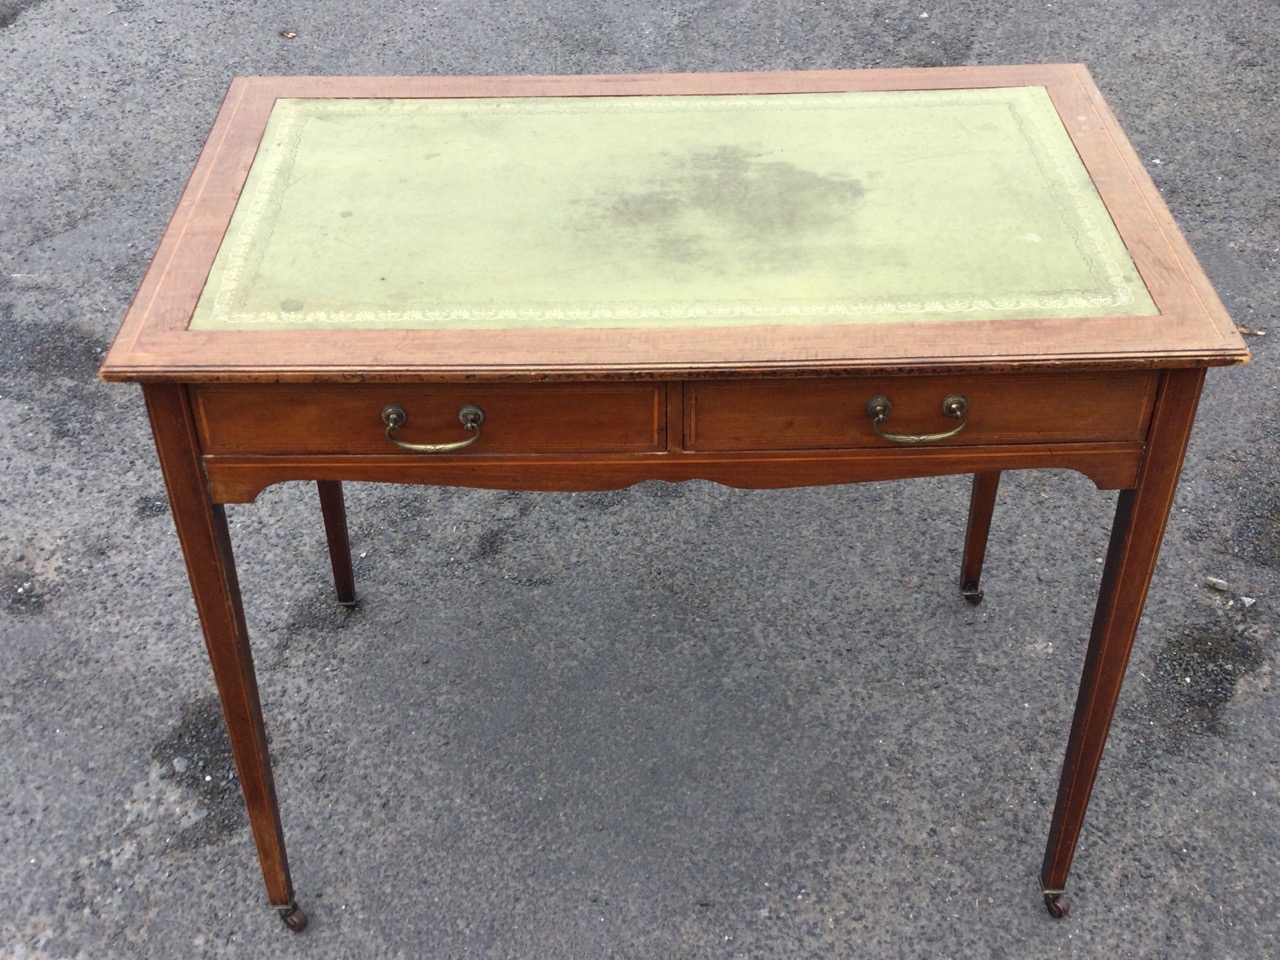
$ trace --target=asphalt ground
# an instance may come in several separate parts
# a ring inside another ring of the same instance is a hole
[[[312,3],[0,0],[0,956],[11,957],[629,957],[1279,957],[1280,701],[1274,681],[1280,594],[1280,443],[1277,438],[1280,8],[1265,0],[1138,2],[564,2]],[[962,603],[954,587],[968,490],[965,478],[750,493],[699,483],[570,496],[350,485],[347,495],[363,606],[348,614],[331,602],[319,510],[307,485],[272,487],[253,505],[230,508],[298,894],[313,922],[292,936],[267,907],[138,390],[96,381],[96,368],[152,253],[231,77],[241,74],[519,74],[830,68],[1063,61],[1087,62],[1238,324],[1250,329],[1253,364],[1212,374],[1072,877],[1073,913],[1054,923],[1042,908],[1036,880],[1114,498],[1071,472],[1007,474],[1000,495],[980,608]]]

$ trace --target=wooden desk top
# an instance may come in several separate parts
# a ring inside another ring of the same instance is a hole
[[[235,80],[168,231],[103,368],[103,377],[127,380],[276,380],[677,376],[1008,367],[1069,362],[1097,367],[1242,363],[1248,352],[1090,78],[1080,66],[805,73],[533,78],[252,78]]]

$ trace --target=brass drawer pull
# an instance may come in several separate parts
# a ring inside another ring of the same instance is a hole
[[[458,410],[458,418],[466,430],[471,431],[473,435],[467,439],[454,442],[435,444],[412,443],[401,440],[392,434],[407,422],[407,413],[401,405],[392,403],[385,406],[381,412],[381,419],[386,425],[386,438],[403,449],[423,453],[441,453],[462,449],[476,442],[480,437],[480,426],[484,418],[484,411],[476,404],[465,404]]]
[[[957,435],[967,427],[967,412],[968,400],[962,395],[954,394],[946,397],[942,404],[943,413],[947,416],[961,421],[959,425],[948,431],[934,434],[912,435],[889,433],[882,429],[881,424],[886,423],[892,408],[892,402],[886,396],[877,396],[868,401],[865,410],[870,417],[873,429],[878,436],[894,442],[911,444],[940,441]]]

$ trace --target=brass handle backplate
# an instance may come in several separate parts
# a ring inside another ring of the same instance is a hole
[[[912,444],[934,442],[956,436],[967,427],[967,416],[968,400],[962,395],[954,394],[946,397],[942,404],[942,411],[947,416],[961,421],[959,425],[948,431],[938,433],[914,435],[889,433],[880,426],[886,422],[892,409],[892,402],[886,396],[877,396],[868,401],[865,409],[871,420],[872,428],[878,436],[894,442]]]
[[[468,447],[480,439],[480,426],[484,419],[484,411],[476,404],[465,404],[459,408],[458,418],[466,430],[470,431],[473,435],[467,439],[452,442],[433,444],[405,442],[392,434],[407,422],[408,416],[406,411],[401,405],[393,403],[385,406],[381,412],[381,419],[386,425],[386,438],[397,446],[407,450],[422,453],[444,453]]]

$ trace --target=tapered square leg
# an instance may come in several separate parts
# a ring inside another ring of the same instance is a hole
[[[334,579],[337,601],[344,606],[355,606],[357,602],[342,484],[338,481],[320,480],[317,485]]]
[[[961,593],[969,603],[976,605],[984,598],[980,581],[1001,473],[1000,471],[974,473],[960,578]]]
[[[207,486],[191,408],[185,387],[163,384],[145,384],[144,394],[174,519],[218,692],[270,903],[276,907],[294,930],[305,924],[304,915],[297,911],[285,848],[255,672],[224,508],[212,501]]]
[[[1104,748],[1159,549],[1172,504],[1203,381],[1204,369],[1166,371],[1153,413],[1146,449],[1135,487],[1120,493],[1070,734],[1041,875],[1046,905],[1054,917],[1064,916],[1068,905],[1061,899]]]

